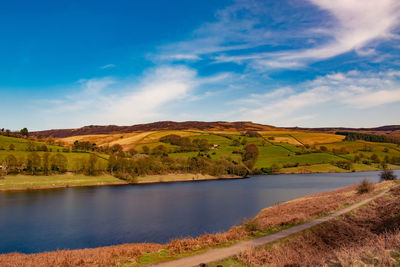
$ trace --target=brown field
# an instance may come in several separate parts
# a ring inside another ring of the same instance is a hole
[[[120,133],[107,134],[74,136],[57,139],[63,142],[68,145],[72,145],[76,140],[83,142],[87,141],[88,142],[95,143],[99,146],[104,146],[108,145],[111,146],[115,144],[119,144],[126,150],[127,150],[133,147],[137,144],[142,144],[156,142],[162,137],[170,134],[174,134],[182,136],[189,136],[201,134],[203,132],[179,131],[150,131],[146,132]]]
[[[271,142],[278,143],[286,143],[298,146],[299,146],[303,145],[298,141],[292,137],[288,136],[276,136],[275,135],[274,140],[270,140]]]
[[[116,134],[108,134],[88,135],[74,136],[63,138],[57,139],[69,145],[71,145],[77,140],[81,142],[86,142],[84,141],[95,143],[100,146],[106,145],[119,140],[122,139],[130,139],[132,138],[137,139],[141,138],[150,133],[146,133],[134,132],[136,133]]]
[[[364,195],[357,194],[357,185],[354,185],[326,193],[315,194],[264,209],[254,218],[245,222],[243,226],[234,226],[228,231],[224,233],[210,234],[206,234],[196,238],[176,239],[165,245],[149,244],[129,244],[91,249],[65,250],[33,254],[12,253],[0,255],[0,266],[7,266],[11,267],[18,266],[121,266],[125,264],[134,264],[141,261],[142,256],[154,255],[152,264],[161,260],[156,256],[163,252],[162,260],[171,259],[185,255],[189,255],[202,250],[221,245],[231,244],[246,239],[256,237],[267,234],[292,225],[302,223],[335,211],[346,205],[359,201],[394,185],[394,182],[384,182],[376,184],[373,191]],[[251,255],[244,254],[239,258],[244,260],[248,258],[252,260],[255,252],[249,252]]]
[[[391,189],[389,197],[387,196],[379,198],[372,203],[355,211],[351,214],[347,214],[342,218],[335,219],[290,238],[283,242],[257,249],[249,250],[236,257],[241,264],[248,266],[347,266],[398,266],[400,259],[400,185],[395,188]]]
[[[273,131],[264,131],[259,133],[266,137],[273,137],[276,139],[272,142],[278,142],[287,143],[295,145],[310,145],[330,143],[338,142],[342,141],[345,137],[340,135],[337,135],[329,133],[314,132],[304,131],[299,131],[281,130],[277,131],[271,130]]]

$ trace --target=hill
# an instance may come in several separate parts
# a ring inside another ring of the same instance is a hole
[[[58,129],[32,132],[31,134],[36,136],[41,135],[44,137],[52,136],[56,138],[60,138],[72,136],[101,134],[122,133],[142,132],[168,130],[191,130],[214,131],[244,131],[248,130],[261,131],[275,130],[280,128],[276,127],[248,122],[212,122],[190,121],[183,122],[163,121],[158,122],[128,126],[122,126],[110,125],[106,126],[92,125],[76,129]]]
[[[54,130],[36,132],[30,137],[15,138],[4,135],[0,136],[0,164],[10,161],[11,155],[15,164],[14,172],[29,174],[35,171],[39,174],[47,173],[48,167],[44,166],[46,157],[54,161],[58,158],[64,157],[67,163],[63,170],[75,173],[87,173],[108,174],[132,181],[142,181],[146,175],[195,174],[209,175],[214,177],[233,176],[238,177],[248,174],[339,172],[378,170],[384,168],[400,169],[400,146],[379,135],[364,134],[368,129],[334,128],[309,129],[293,128],[281,128],[247,122],[160,122],[128,126],[89,126],[78,129]],[[378,128],[372,128],[368,130],[385,132],[392,131],[397,132],[397,126],[385,126]],[[37,159],[36,170],[32,169],[32,159]],[[43,138],[44,135],[51,136],[59,136],[56,138]],[[92,166],[90,160],[96,160],[96,166]],[[341,130],[343,134],[337,134],[336,130]],[[57,166],[51,168],[57,170]]]
[[[385,136],[392,140],[400,141],[400,125],[390,125],[377,127],[367,128],[330,127],[316,128],[286,127],[278,127],[260,124],[247,121],[231,122],[218,121],[216,122],[189,121],[182,122],[166,121],[126,126],[108,125],[104,126],[98,125],[91,125],[80,128],[72,129],[56,129],[32,132],[31,135],[36,136],[62,138],[75,136],[109,134],[148,132],[153,131],[181,130],[182,131],[197,130],[195,131],[226,132],[264,131],[290,131],[315,132],[334,133],[340,131],[360,132]]]

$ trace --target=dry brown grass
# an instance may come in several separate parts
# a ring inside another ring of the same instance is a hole
[[[353,185],[329,192],[316,194],[308,196],[267,208],[262,211],[253,219],[257,224],[259,230],[269,229],[274,227],[301,223],[334,211],[346,205],[356,202],[372,195],[387,188],[393,184],[390,182],[383,182],[378,184],[368,193],[361,195],[357,193],[358,185]]]
[[[168,245],[148,244],[129,244],[91,249],[75,250],[64,250],[27,255],[19,253],[15,253],[0,255],[0,266],[14,267],[15,266],[118,266],[123,262],[134,262],[142,255],[146,252],[156,252],[162,249],[167,249],[170,256],[225,244],[251,237],[259,230],[276,229],[281,226],[304,222],[333,211],[353,202],[370,196],[375,193],[391,186],[394,182],[383,182],[376,185],[373,191],[364,195],[357,194],[357,185],[353,185],[348,187],[325,193],[315,194],[265,209],[253,219],[247,221],[243,227],[234,226],[228,232],[213,234],[206,234],[196,238],[174,239]],[[255,258],[254,252],[249,252],[249,256],[241,255],[244,260],[247,256],[251,259]],[[247,227],[250,223],[252,227]]]
[[[213,234],[207,234],[200,236],[196,238],[174,239],[167,245],[167,249],[169,250],[171,254],[180,254],[191,251],[206,248],[212,247],[241,239],[248,236],[250,234],[246,230],[240,227],[232,227],[228,232]]]
[[[400,259],[400,216],[400,185],[390,191],[392,197],[381,197],[369,205],[359,209],[352,214],[348,214],[341,218],[335,219],[324,224],[313,228],[287,240],[283,243],[277,243],[271,247],[266,246],[260,249],[249,250],[239,255],[237,258],[242,263],[253,266],[358,266],[394,266]]]
[[[121,266],[121,263],[128,261],[133,262],[145,253],[157,252],[165,246],[158,244],[125,244],[122,245],[89,249],[67,250],[63,250],[33,254],[12,253],[0,255],[0,267],[14,267],[21,266],[30,267],[61,266],[65,267],[76,266]]]

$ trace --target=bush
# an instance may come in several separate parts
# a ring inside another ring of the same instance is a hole
[[[353,165],[352,166],[352,162],[348,161],[338,161],[333,164],[338,167],[346,170],[350,170],[351,169]]]
[[[374,189],[374,185],[371,183],[366,179],[364,179],[360,184],[357,189],[357,193],[360,194],[368,193],[372,191]]]
[[[254,219],[244,219],[242,225],[243,225],[246,232],[255,232],[259,230],[259,226],[256,220]]]
[[[383,181],[390,180],[396,180],[397,178],[396,174],[395,176],[392,170],[390,169],[385,169],[381,172],[380,176],[381,180],[385,180]]]
[[[245,136],[250,137],[254,137],[258,138],[263,136],[256,131],[254,131],[248,130],[247,132],[246,130]]]

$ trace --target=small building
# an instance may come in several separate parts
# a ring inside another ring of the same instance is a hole
[[[218,149],[220,145],[216,144],[212,144],[210,149]]]

